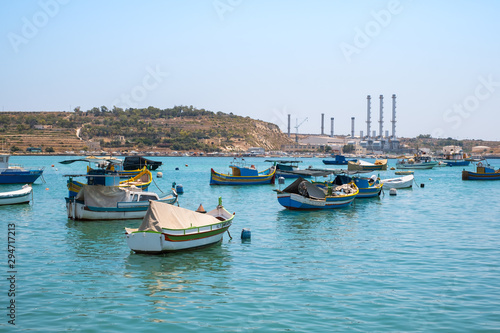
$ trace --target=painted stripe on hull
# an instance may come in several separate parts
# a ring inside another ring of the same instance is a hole
[[[261,176],[252,176],[248,177],[240,176],[242,177],[226,175],[217,173],[212,170],[211,174],[210,185],[245,185],[268,184],[274,184],[275,176],[274,171],[271,175]]]
[[[500,180],[500,173],[490,174],[480,174],[467,171],[462,171],[462,179],[465,180]]]
[[[31,192],[29,193],[17,196],[2,198],[0,198],[0,205],[20,204],[23,203],[29,203],[31,194]]]
[[[338,197],[328,197],[327,200],[317,200],[308,198],[295,194],[283,193],[278,195],[278,201],[280,204],[288,209],[334,209],[346,207],[350,205],[353,201],[355,197],[354,195],[352,196],[342,198]]]

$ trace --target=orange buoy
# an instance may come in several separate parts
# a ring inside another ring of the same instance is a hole
[[[202,205],[201,203],[200,205],[196,211],[197,212],[202,213],[206,213],[206,211]]]

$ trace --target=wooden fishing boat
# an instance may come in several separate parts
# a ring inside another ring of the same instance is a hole
[[[263,162],[273,162],[276,168],[276,178],[282,177],[285,178],[296,178],[301,177],[306,178],[310,178],[311,176],[310,170],[299,169],[298,164],[303,162],[296,160],[277,160],[271,159],[273,160],[266,160]]]
[[[433,160],[431,156],[423,155],[422,153],[418,153],[411,157],[407,157],[403,156],[400,160],[397,161],[396,166],[397,169],[431,169],[439,164],[439,161]]]
[[[32,188],[30,185],[26,184],[21,189],[17,190],[10,191],[0,192],[0,205],[9,205],[27,203],[32,199]]]
[[[381,180],[382,183],[385,188],[389,188],[389,189],[393,188],[397,189],[406,188],[411,188],[413,184],[414,180],[414,176],[412,175],[405,175],[405,176],[388,179]]]
[[[125,228],[126,238],[127,243],[131,250],[137,253],[156,254],[167,252],[177,251],[202,247],[218,243],[222,240],[224,232],[228,230],[232,223],[234,215],[228,212],[222,205],[221,199],[219,197],[219,204],[214,210],[204,213],[194,211],[155,201],[151,201],[147,212],[139,228],[135,229]]]
[[[356,159],[352,160],[348,160],[342,155],[333,155],[333,159],[323,159],[322,162],[327,165],[347,165],[349,161],[356,162],[358,161]]]
[[[350,161],[348,163],[348,170],[351,171],[370,171],[383,170],[387,170],[387,159],[383,159],[381,160],[377,160],[373,163],[368,162],[363,160],[357,160],[356,162]]]
[[[496,170],[487,163],[479,162],[476,166],[476,170],[475,172],[464,170],[462,172],[462,180],[500,180],[500,169]]]
[[[44,168],[30,169],[25,169],[23,166],[10,164],[9,163],[10,154],[0,154],[0,184],[21,184],[19,183],[29,184],[34,183],[43,173]]]
[[[444,158],[440,160],[447,164],[447,166],[468,166],[471,161],[467,158],[469,157],[467,154],[463,153],[461,149],[457,151],[452,151],[444,154]]]
[[[398,175],[411,175],[409,174],[413,175],[414,173],[414,171],[412,170],[404,170],[400,171],[395,171],[395,174]]]
[[[263,171],[259,172],[254,165],[248,166],[244,162],[234,161],[230,164],[231,172],[232,173],[228,174],[219,173],[211,169],[210,185],[246,185],[269,184],[275,184],[275,177],[276,169],[274,165]]]
[[[173,204],[177,202],[178,195],[173,188],[170,194],[160,197],[155,192],[147,192],[135,187],[129,187],[125,188],[114,186],[90,185],[84,185],[76,196],[66,198],[66,205],[68,218],[79,220],[104,220],[127,219],[139,219],[144,217],[148,209],[150,201],[160,202],[168,204]]]
[[[60,161],[59,164],[71,164],[77,162],[88,162],[87,173],[91,173],[95,170],[105,170],[108,174],[115,173],[122,178],[129,178],[133,177],[137,175],[143,170],[144,166],[140,168],[130,169],[132,168],[125,169],[124,161],[115,157],[110,156],[98,157],[92,156],[88,156],[84,158]]]
[[[120,175],[115,172],[99,169],[89,170],[87,174],[64,175],[70,178],[67,180],[67,185],[69,192],[69,197],[77,196],[77,194],[85,184],[73,179],[75,177],[87,177],[87,185],[99,185],[110,186],[127,187],[134,186],[143,190],[147,190],[153,179],[151,172],[146,168],[144,168],[140,173],[133,177],[125,180],[120,180]]]
[[[328,186],[322,188],[302,178],[299,178],[283,190],[277,190],[277,198],[279,203],[286,208],[292,210],[309,210],[342,208],[351,205],[359,191],[354,182],[348,184],[332,186]]]
[[[362,177],[358,175],[351,176],[346,174],[338,174],[333,181],[329,182],[314,182],[314,184],[323,188],[329,186],[344,185],[353,182],[357,187],[359,192],[356,196],[356,198],[370,198],[379,196],[381,192],[383,187],[382,183],[378,177],[374,175],[369,178],[367,177]]]
[[[145,167],[150,170],[155,170],[163,164],[161,161],[155,161],[139,156],[127,156],[129,157],[125,157],[125,159],[123,163],[123,169],[126,170],[135,170],[139,169],[140,170],[144,167]]]

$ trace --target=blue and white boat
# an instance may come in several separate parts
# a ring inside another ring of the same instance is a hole
[[[128,219],[140,219],[144,218],[149,206],[150,201],[160,202],[170,204],[175,204],[178,198],[177,194],[173,188],[170,194],[160,197],[156,193],[143,191],[139,188],[133,187],[129,187],[125,188],[116,186],[88,185],[84,185],[76,196],[66,198],[66,205],[68,218],[79,220],[105,220]]]
[[[338,174],[333,181],[325,182],[314,182],[314,184],[324,189],[329,186],[336,186],[348,184],[352,182],[355,184],[359,191],[355,198],[370,198],[379,196],[382,190],[383,185],[380,179],[375,175],[371,176],[370,178],[366,177],[362,177],[358,175],[350,176],[346,174]]]
[[[444,157],[440,160],[444,162],[445,162],[447,166],[467,166],[469,165],[471,161],[469,160],[467,155],[460,149],[453,150],[453,148],[451,151],[444,153]]]
[[[29,184],[25,184],[21,189],[12,191],[0,192],[0,205],[9,205],[27,203],[32,199],[32,188]]]
[[[298,160],[287,160],[275,159],[277,160],[271,159],[273,160],[265,160],[265,162],[270,162],[274,163],[276,170],[276,177],[279,178],[281,177],[286,178],[296,178],[301,177],[306,178],[310,178],[311,174],[310,170],[304,170],[299,168],[298,164],[303,162]]]
[[[20,183],[29,184],[34,183],[43,173],[43,168],[33,169],[26,169],[22,166],[9,164],[10,154],[0,154],[0,184],[16,184]]]
[[[478,162],[476,166],[476,172],[464,170],[462,172],[462,180],[500,180],[500,169],[496,170],[492,167],[485,161]]]
[[[324,164],[329,165],[347,165],[349,161],[356,162],[358,161],[355,159],[351,160],[347,160],[344,155],[332,155],[333,159],[326,159],[322,160]]]
[[[347,184],[336,186],[327,186],[326,188],[322,188],[302,178],[299,178],[283,190],[277,190],[277,198],[279,203],[286,208],[292,210],[310,210],[343,208],[351,205],[359,191],[354,182]]]

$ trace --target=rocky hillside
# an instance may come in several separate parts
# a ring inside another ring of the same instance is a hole
[[[173,151],[201,151],[205,152],[222,151],[245,151],[251,147],[261,147],[267,150],[279,150],[281,145],[291,143],[290,139],[275,125],[267,122],[220,112],[215,113],[207,110],[183,106],[177,106],[171,109],[161,109],[150,107],[146,109],[131,109],[123,110],[119,108],[109,110],[105,107],[82,111],[78,108],[73,112],[4,112],[0,114],[0,141],[5,149],[23,152],[29,147],[40,147],[45,152],[63,153],[67,151],[79,152],[81,150],[93,151],[99,149],[125,152],[134,150],[166,152]]]

